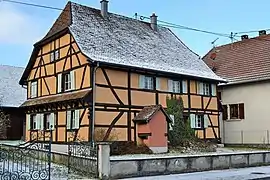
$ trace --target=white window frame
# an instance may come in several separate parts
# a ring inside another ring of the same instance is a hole
[[[44,122],[45,128],[44,126],[45,130],[50,130],[51,122],[50,123],[51,119],[51,114],[44,114]]]
[[[151,76],[141,75],[139,77],[139,87],[143,89],[155,90],[154,89],[154,77]],[[159,84],[158,85],[159,87]]]
[[[32,81],[30,84],[30,97],[33,98],[37,97],[37,90],[38,88],[37,81]]]
[[[63,87],[64,85],[63,89],[64,91],[68,91],[72,90],[72,84],[71,73],[69,72],[64,74],[63,75]]]
[[[210,84],[206,83],[203,83],[203,95],[210,95]]]
[[[173,80],[172,85],[172,92],[177,93],[181,93],[181,81],[177,81]]]
[[[72,130],[79,129],[80,110],[71,110],[67,112],[67,128],[68,130]]]
[[[202,115],[196,115],[195,126],[195,128],[199,128],[200,129],[204,127],[204,122],[203,124],[204,120],[204,116]]]
[[[30,130],[38,130],[39,128],[38,122],[38,118],[37,114],[32,114],[31,116],[30,114],[30,119],[31,119],[30,123],[32,124],[32,129]]]
[[[60,50],[58,49],[53,51],[50,53],[50,61],[52,62],[59,59],[60,57]]]

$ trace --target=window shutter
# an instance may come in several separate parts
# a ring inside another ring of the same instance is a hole
[[[227,120],[228,118],[228,109],[227,105],[223,105],[222,108],[223,106],[223,111],[222,116],[223,120]]]
[[[38,118],[39,124],[39,126],[38,126],[40,130],[44,130],[44,114],[39,114],[39,120]]]
[[[175,122],[175,120],[174,115],[169,115],[172,121],[171,125],[174,126]]]
[[[211,88],[212,96],[216,96],[216,84],[211,84]]]
[[[31,125],[30,114],[27,114],[26,117],[26,122],[27,130],[31,130]]]
[[[169,92],[173,92],[173,80],[170,80],[169,78],[168,83],[168,90]]]
[[[50,124],[49,130],[50,128],[50,130],[54,130],[55,122],[55,114],[53,113],[51,113],[49,117],[51,118],[49,120]]]
[[[239,104],[239,117],[240,119],[244,119],[245,118],[244,115],[244,104],[242,103],[243,104]]]
[[[59,59],[59,49],[55,51],[55,60]]]
[[[51,52],[50,55],[50,60],[51,62],[54,61],[54,52]]]
[[[187,82],[188,81],[184,80],[182,82],[182,91],[183,93],[187,93]]]
[[[66,123],[68,123],[66,125],[68,130],[69,129],[71,128],[71,111],[67,111]]]
[[[62,92],[62,74],[58,74],[57,79],[57,86],[58,90],[57,91],[58,93]]]
[[[144,88],[145,86],[145,76],[144,75],[140,75],[139,78],[139,86],[140,88]]]
[[[200,94],[200,82],[197,82],[197,94]]]
[[[160,90],[160,78],[156,77],[156,90]]]
[[[74,129],[79,129],[80,125],[80,121],[79,123],[80,117],[80,110],[75,110],[75,116]]]
[[[190,114],[190,122],[191,128],[195,128],[196,126],[196,115],[194,114]]]
[[[74,70],[70,72],[71,84],[71,90],[75,90],[75,71]]]
[[[209,120],[209,118],[207,114],[205,114],[204,117],[204,128],[208,128]]]

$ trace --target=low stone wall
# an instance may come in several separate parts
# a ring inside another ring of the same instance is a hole
[[[194,155],[182,157],[169,157],[155,158],[133,159],[114,159],[110,161],[110,174],[111,178],[118,178],[135,177],[153,175],[159,175],[179,173],[192,172],[212,170],[223,169],[236,168],[257,166],[266,165],[270,164],[270,151],[261,151],[263,152],[243,153],[230,153],[226,154],[206,155]]]

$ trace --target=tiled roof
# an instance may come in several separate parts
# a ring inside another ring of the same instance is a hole
[[[211,70],[198,55],[193,52],[168,28],[158,26],[158,30],[156,31],[152,30],[149,23],[134,19],[111,13],[108,14],[108,18],[104,19],[101,14],[100,10],[85,6],[70,2],[69,2],[64,10],[60,15],[49,32],[43,40],[64,29],[67,27],[75,39],[81,50],[91,60],[114,65],[125,66],[133,68],[140,68],[173,74],[191,76],[219,81],[224,81],[214,73]],[[27,77],[26,73],[23,77],[24,79]]]
[[[24,68],[5,65],[0,65],[0,106],[9,107],[18,107],[26,100],[27,96],[27,90],[21,86],[19,85],[19,81],[22,74],[24,70]]]
[[[266,80],[270,79],[270,35],[262,35],[257,37],[249,39],[245,39],[241,41],[230,44],[220,46],[213,49],[208,52],[203,58],[207,65],[211,68],[215,65],[217,75],[228,80],[228,84],[232,84],[250,82],[257,81]],[[214,61],[209,57],[214,53],[217,55]]]
[[[84,90],[73,92],[63,94],[59,94],[43,97],[32,99],[30,99],[24,102],[21,106],[21,107],[25,107],[47,104],[59,102],[74,100],[80,99],[84,99],[91,91],[91,89],[87,89],[85,90]]]
[[[161,105],[150,105],[152,106],[147,106],[145,107],[140,111],[136,117],[134,117],[133,121],[137,122],[140,121],[150,121],[155,114],[159,111],[161,110],[165,115],[167,118],[167,120],[171,121],[171,119],[164,110]]]

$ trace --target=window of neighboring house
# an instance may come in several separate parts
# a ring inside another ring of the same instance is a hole
[[[154,88],[154,78],[150,76],[140,75],[140,80],[139,84],[140,88],[144,89],[148,89],[153,90]]]
[[[50,58],[51,62],[52,62],[59,59],[60,55],[60,50],[58,49],[59,50],[55,50],[50,53]]]
[[[39,129],[38,120],[37,115],[36,114],[32,114],[31,116],[30,114],[30,121],[31,127],[30,128],[31,130],[35,130]]]
[[[230,109],[230,119],[244,119],[245,115],[244,108],[244,104],[242,103],[240,104],[231,104],[229,105]]]
[[[62,77],[63,79],[62,80],[63,84],[62,88],[63,86],[63,91],[67,91],[71,90],[71,82],[72,84],[71,79],[71,73],[69,72],[67,73],[63,73]]]
[[[238,119],[239,112],[238,109],[238,104],[231,104],[230,107],[230,119]]]
[[[67,111],[67,129],[71,130],[75,129],[79,129],[79,122],[80,116],[79,118],[80,114],[80,111],[78,110],[70,110],[72,111]]]
[[[223,110],[222,115],[223,120],[227,120],[228,118],[228,109],[227,105],[223,105],[222,108],[222,112]]]
[[[37,87],[38,89],[37,85],[37,81],[32,81],[30,87],[31,85],[30,90],[30,97],[33,98],[37,97]]]

